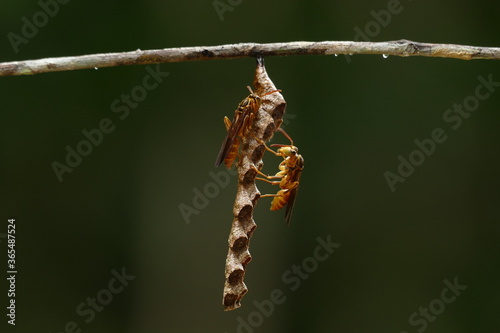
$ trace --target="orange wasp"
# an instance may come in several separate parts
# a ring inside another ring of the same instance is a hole
[[[260,171],[254,166],[254,170],[265,178],[256,177],[256,179],[262,180],[275,185],[279,185],[280,189],[277,194],[268,194],[260,196],[262,197],[274,197],[270,210],[278,210],[282,208],[286,205],[285,218],[285,222],[290,226],[291,217],[297,194],[301,173],[304,167],[304,160],[300,154],[298,154],[298,148],[293,145],[293,141],[283,129],[277,128],[291,141],[290,145],[273,144],[271,147],[280,147],[276,152],[268,147],[262,142],[267,150],[278,156],[284,157],[284,159],[279,166],[280,171],[273,176],[266,175]],[[280,179],[280,181],[274,181],[271,179]]]
[[[224,160],[224,163],[228,169],[230,169],[238,153],[239,145],[240,141],[238,137],[244,136],[248,131],[253,123],[253,121],[262,103],[262,97],[276,92],[280,92],[282,90],[275,90],[267,93],[261,96],[255,94],[249,86],[247,87],[251,94],[240,103],[235,111],[235,114],[232,122],[226,117],[224,117],[224,123],[227,129],[227,133],[216,160],[215,165],[217,168]]]

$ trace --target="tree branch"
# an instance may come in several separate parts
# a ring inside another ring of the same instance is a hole
[[[484,47],[449,44],[440,44],[422,43],[405,40],[398,41],[378,42],[328,41],[318,42],[294,42],[261,44],[253,43],[247,43],[202,47],[169,48],[165,49],[114,53],[107,53],[79,56],[51,58],[0,63],[0,76],[30,75],[51,72],[119,66],[189,61],[196,61],[220,59],[230,59],[260,56],[321,55],[346,54],[381,54],[405,57],[416,56],[451,58],[466,60],[481,59],[500,59],[500,47]]]

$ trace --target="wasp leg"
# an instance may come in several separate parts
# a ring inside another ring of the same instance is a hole
[[[254,115],[252,114],[248,115],[243,119],[242,131],[238,134],[244,136],[249,131],[251,126],[253,123]]]
[[[242,153],[239,149],[238,152],[238,159],[241,161],[243,157],[242,154]]]
[[[284,184],[280,184],[282,185],[280,187],[284,190],[292,190],[298,188],[299,184],[299,182],[297,181],[293,182],[288,182]]]
[[[282,155],[268,147],[265,142],[257,138],[256,139],[260,144],[264,145],[265,149],[277,156],[281,156],[282,158]]]
[[[266,195],[261,195],[260,198],[267,197],[276,197],[281,195],[275,194],[264,194]]]
[[[267,175],[263,173],[254,166],[256,165],[251,165],[252,169],[258,173],[258,174],[267,178],[267,179],[263,179],[258,177],[255,179],[259,179],[267,181],[268,178],[269,179],[277,179],[284,178],[281,176],[273,176]]]
[[[242,128],[244,129],[244,133],[242,133],[242,135],[246,135],[251,128],[252,124],[253,126],[254,119],[255,117],[253,113],[252,113],[246,117],[245,120],[244,124]]]
[[[270,148],[261,140],[260,140],[261,142],[260,143],[264,145],[265,149],[271,152],[275,155],[278,156],[282,156],[282,155],[276,152]]]
[[[226,131],[228,131],[232,123],[230,119],[226,116],[225,116],[223,120],[226,128]]]
[[[269,183],[273,185],[278,185],[282,182],[278,181],[271,181],[264,178],[256,177],[255,179],[261,180]]]
[[[281,155],[270,148],[268,147],[264,141],[256,137],[254,133],[253,135],[254,139],[260,143],[260,144],[264,145],[265,149],[269,151],[277,156],[283,156]]]

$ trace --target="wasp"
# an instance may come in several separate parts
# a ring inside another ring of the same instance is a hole
[[[247,87],[250,92],[250,95],[240,102],[236,110],[233,121],[230,121],[228,117],[224,117],[224,122],[227,132],[226,136],[223,142],[216,160],[215,165],[217,167],[223,162],[229,170],[237,157],[240,142],[239,137],[244,136],[248,131],[253,123],[255,117],[262,103],[262,97],[277,92],[281,92],[281,90],[276,90],[266,93],[262,96],[256,95],[248,85]]]
[[[268,194],[260,196],[262,197],[274,197],[270,210],[278,210],[282,208],[286,205],[285,218],[285,222],[290,226],[291,217],[297,194],[301,175],[304,165],[304,159],[298,152],[298,148],[293,145],[293,141],[283,129],[278,128],[290,141],[290,145],[273,144],[271,147],[279,147],[276,152],[262,142],[267,150],[278,156],[284,157],[284,159],[279,166],[280,171],[273,176],[266,175],[260,171],[254,166],[254,170],[259,174],[265,178],[256,177],[256,179],[262,180],[274,185],[279,185],[280,189],[276,194]],[[280,179],[279,181],[273,179]]]

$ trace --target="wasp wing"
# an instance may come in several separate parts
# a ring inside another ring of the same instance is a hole
[[[297,186],[290,190],[291,191],[289,196],[288,201],[285,212],[285,221],[288,226],[290,226],[293,209],[298,191],[298,188],[302,171],[304,166],[304,160],[301,155],[297,155],[297,163],[294,169],[289,171],[289,182],[297,182]]]
[[[238,109],[228,130],[225,138],[223,142],[216,160],[215,165],[217,167],[222,163],[231,149],[235,140],[241,131],[245,120],[246,114],[245,112],[240,112]]]
[[[218,167],[225,159],[227,155],[232,148],[236,137],[242,134],[244,127],[248,117],[258,109],[258,105],[255,101],[255,96],[254,98],[252,93],[239,104],[234,116],[233,120],[224,140],[215,163],[215,166]]]

